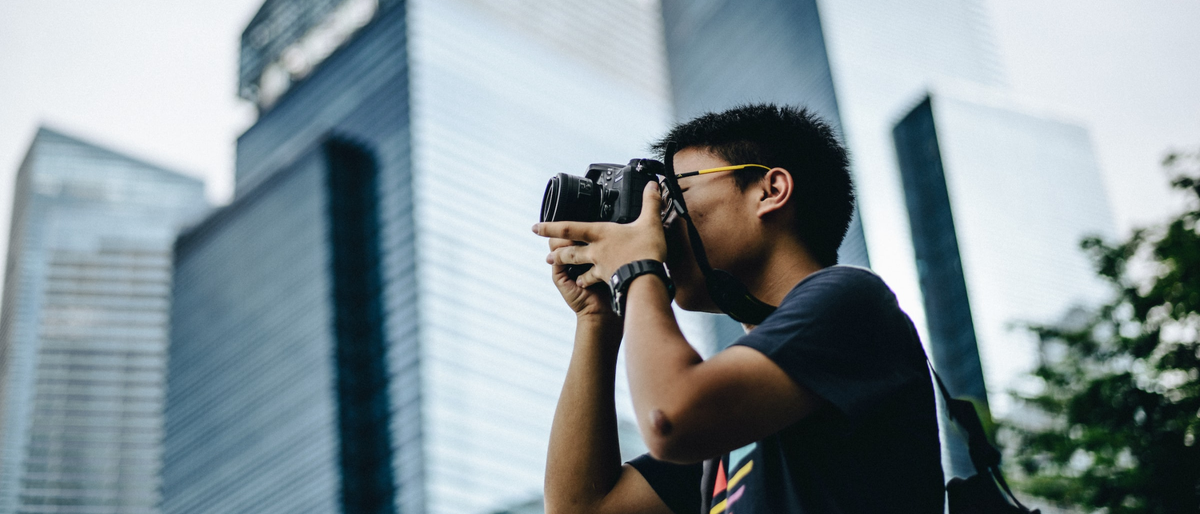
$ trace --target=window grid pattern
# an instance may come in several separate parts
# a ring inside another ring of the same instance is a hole
[[[337,430],[330,303],[329,262],[325,200],[325,161],[319,149],[303,157],[178,239],[176,252],[164,450],[163,511],[167,513],[218,512],[338,512]]]
[[[174,233],[205,211],[202,183],[47,129],[41,129],[19,172],[0,343],[0,419],[3,447],[0,451],[0,511],[22,513],[158,513],[171,248]]]

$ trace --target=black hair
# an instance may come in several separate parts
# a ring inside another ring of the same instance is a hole
[[[837,264],[837,250],[846,234],[854,208],[854,192],[850,174],[848,154],[829,124],[805,108],[767,104],[752,104],[740,106],[718,113],[707,113],[685,123],[676,125],[666,136],[650,147],[664,160],[667,143],[673,141],[679,150],[689,148],[706,149],[731,164],[758,164],[786,169],[791,173],[795,186],[791,199],[796,216],[794,228],[800,240],[822,267]],[[760,167],[733,171],[737,185],[743,190],[766,175]]]

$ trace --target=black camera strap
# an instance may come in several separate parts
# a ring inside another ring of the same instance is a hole
[[[748,288],[727,271],[713,268],[709,262],[700,236],[690,216],[674,173],[673,157],[677,150],[676,142],[667,142],[664,155],[665,177],[669,185],[668,193],[673,201],[678,205],[676,212],[685,221],[692,250],[697,263],[704,276],[707,290],[714,303],[723,312],[738,322],[753,325],[761,324],[777,308],[756,298],[749,292]]]
[[[1039,510],[1026,508],[1017,498],[1007,483],[1000,468],[1001,454],[989,441],[974,405],[968,401],[954,398],[927,357],[927,363],[947,408],[949,418],[967,432],[968,452],[977,474],[967,479],[955,478],[947,485],[951,514],[972,512],[1025,513],[1038,514]],[[1000,495],[997,484],[1007,496]]]

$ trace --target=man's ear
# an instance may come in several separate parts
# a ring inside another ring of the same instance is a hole
[[[760,196],[756,213],[759,219],[771,213],[780,211],[786,206],[794,190],[794,182],[790,172],[785,169],[776,167],[767,171],[759,183],[759,192]]]

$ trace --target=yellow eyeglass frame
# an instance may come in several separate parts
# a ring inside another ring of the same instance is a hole
[[[759,164],[744,164],[742,165],[737,165],[713,168],[705,169],[677,174],[676,173],[675,178],[679,179],[699,175],[717,172],[728,171],[732,171],[754,167],[769,170],[773,168]]]

